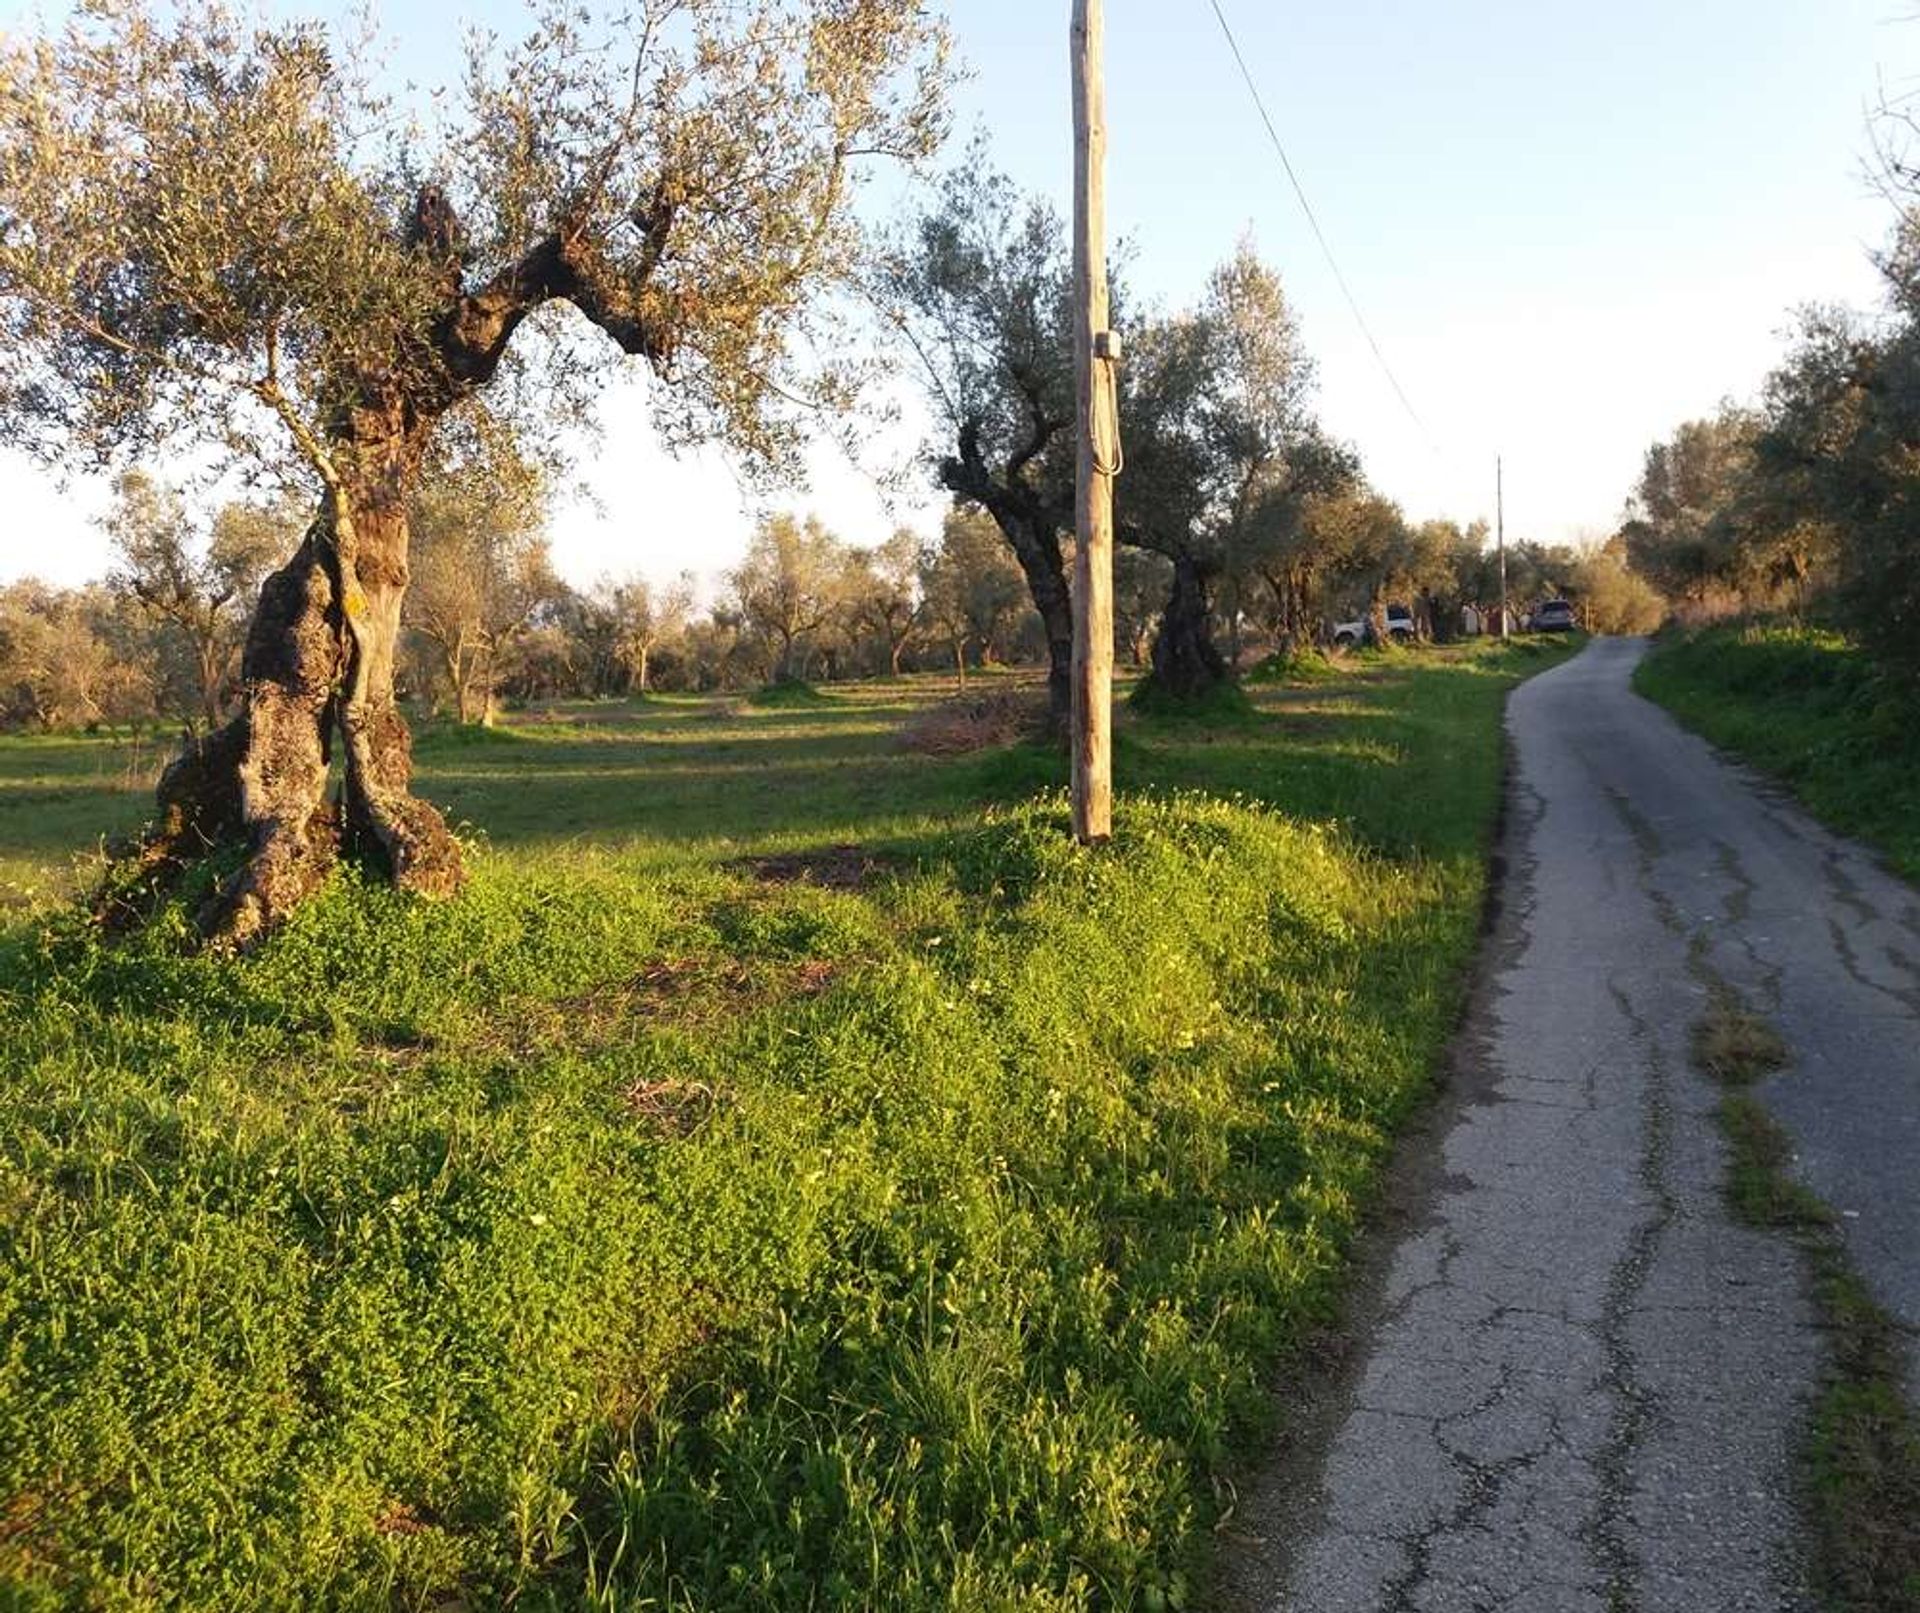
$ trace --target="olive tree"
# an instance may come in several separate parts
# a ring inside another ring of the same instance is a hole
[[[630,687],[643,695],[650,692],[652,659],[656,651],[678,639],[685,632],[693,612],[696,588],[693,574],[686,571],[669,584],[659,585],[637,576],[613,588],[610,602],[616,626],[615,657],[628,675]]]
[[[1196,697],[1229,678],[1230,668],[1213,639],[1213,590],[1222,577],[1242,572],[1273,523],[1275,497],[1295,487],[1326,455],[1309,409],[1314,372],[1279,277],[1244,240],[1232,257],[1212,272],[1201,304],[1190,312],[1143,323],[1122,380],[1129,460],[1116,500],[1121,538],[1163,554],[1172,564],[1172,584],[1152,650],[1153,682],[1163,692],[1184,700]]]
[[[296,553],[267,581],[248,634],[240,715],[168,768],[143,860],[157,888],[206,847],[242,839],[250,855],[200,915],[207,933],[235,945],[254,939],[319,883],[341,846],[371,856],[402,888],[442,895],[459,887],[462,859],[439,813],[410,793],[410,743],[392,688],[409,567],[409,498],[438,432],[480,392],[509,394],[535,424],[571,419],[620,354],[652,370],[656,413],[670,443],[717,437],[767,462],[791,450],[801,405],[843,397],[838,379],[804,363],[809,310],[859,265],[850,199],[864,156],[926,154],[939,136],[945,39],[922,0],[644,0],[625,18],[554,7],[509,49],[476,35],[459,92],[420,118],[378,95],[369,51],[313,22],[246,22],[213,0],[101,0],[53,35],[0,43],[0,426],[44,455],[105,461],[187,436],[286,471],[316,494],[317,512]],[[346,766],[338,819],[322,803],[334,733]]]
[[[1631,565],[1669,597],[1698,601],[1713,589],[1738,590],[1741,565],[1741,503],[1751,489],[1756,420],[1749,412],[1724,405],[1714,416],[1683,423],[1669,438],[1648,447],[1631,498],[1624,532]]]
[[[545,526],[551,490],[547,478],[508,441],[489,433],[425,477],[409,501],[408,516],[412,544],[411,577],[402,622],[433,646],[459,722],[493,722],[505,649],[539,609],[557,599],[561,586],[553,571]]]
[[[207,732],[218,724],[227,701],[232,665],[262,580],[298,536],[298,522],[284,506],[239,502],[226,503],[216,512],[209,534],[198,533],[180,494],[138,471],[128,471],[116,479],[114,502],[104,522],[114,545],[115,566],[107,582],[186,649],[194,677],[192,698]]]
[[[915,532],[901,527],[888,539],[873,548],[851,550],[847,556],[843,595],[852,631],[868,635],[880,654],[878,662],[890,676],[898,676],[919,620],[918,573],[921,544]]]
[[[1064,730],[1070,709],[1073,626],[1063,542],[1074,530],[1075,389],[1071,308],[1071,260],[1061,219],[1043,201],[1023,196],[1007,177],[991,169],[977,141],[965,162],[944,176],[927,208],[907,222],[885,258],[876,293],[886,317],[916,360],[939,434],[929,454],[940,484],[955,498],[988,514],[1013,552],[1045,631],[1049,662],[1049,708],[1053,724]]]
[[[957,508],[947,513],[939,539],[922,548],[918,570],[922,619],[933,634],[947,642],[953,656],[959,689],[965,691],[968,649],[973,647],[981,666],[992,658],[994,646],[1021,609],[1022,576],[1011,562],[993,522],[977,509]]]
[[[761,522],[739,564],[726,574],[731,602],[743,626],[760,641],[770,681],[796,680],[804,676],[806,658],[818,634],[832,621],[845,568],[845,546],[813,515],[801,520],[781,512]]]

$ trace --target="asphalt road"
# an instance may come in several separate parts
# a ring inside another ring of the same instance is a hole
[[[1790,1067],[1755,1090],[1796,1139],[1802,1177],[1839,1211],[1856,1265],[1886,1307],[1920,1333],[1920,896],[1687,733],[1628,686],[1642,643],[1604,639],[1515,692],[1508,718],[1515,754],[1502,917],[1451,1095],[1430,1121],[1430,1145],[1401,1183],[1402,1228],[1355,1320],[1350,1367],[1325,1389],[1283,1480],[1255,1488],[1237,1522],[1244,1548],[1221,1597],[1229,1605],[1303,1613],[1504,1609],[1606,1613],[1810,1608],[1793,1470],[1822,1351],[1793,1246],[1731,1222],[1723,1201],[1724,1145],[1712,1112],[1719,1094],[1688,1065],[1688,1037],[1717,979],[1775,1022],[1794,1052]]]

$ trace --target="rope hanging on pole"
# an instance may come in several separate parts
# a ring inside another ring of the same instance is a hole
[[[1117,387],[1110,375],[1104,390],[1107,406],[1103,414],[1098,402],[1089,402],[1088,428],[1093,447],[1095,471],[1108,479],[1117,479],[1125,469],[1124,447],[1121,438]],[[1106,452],[1110,444],[1111,453]]]
[[[1120,360],[1120,340],[1113,331],[1105,331],[1096,338],[1094,356],[1096,375],[1103,379],[1104,385],[1097,381],[1088,411],[1087,427],[1094,454],[1094,467],[1097,473],[1110,479],[1120,477],[1125,467],[1124,447],[1121,437],[1117,371]],[[1096,400],[1103,391],[1107,402],[1104,420]],[[1109,443],[1112,447],[1110,456],[1105,450]]]

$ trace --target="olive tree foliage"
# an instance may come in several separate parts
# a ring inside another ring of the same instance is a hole
[[[1649,446],[1630,498],[1622,534],[1633,567],[1669,597],[1700,603],[1713,590],[1737,592],[1743,567],[1744,505],[1753,487],[1753,455],[1759,423],[1751,412],[1726,405],[1714,415],[1683,423],[1667,438]]]
[[[963,161],[940,179],[927,206],[897,229],[874,280],[874,296],[886,319],[914,359],[939,433],[927,452],[940,484],[958,500],[987,513],[1011,548],[1045,630],[1049,662],[1049,708],[1055,725],[1064,727],[1071,704],[1072,616],[1063,545],[1074,529],[1075,423],[1071,260],[1061,219],[1045,201],[1023,195],[1010,179],[993,168],[979,140]]]
[[[443,456],[415,489],[407,509],[412,541],[411,580],[403,611],[404,625],[433,646],[438,672],[460,723],[493,721],[506,651],[542,606],[558,598],[561,586],[552,568],[545,527],[552,493],[548,477],[508,440],[489,432],[454,456]]]
[[[1114,550],[1114,587],[1115,655],[1136,669],[1149,666],[1151,648],[1172,580],[1172,567],[1164,556],[1154,551],[1125,546]]]
[[[0,586],[0,730],[28,729],[42,731],[123,721],[136,722],[154,715],[160,694],[160,656],[152,634],[123,595],[96,584],[80,589],[57,589],[31,578]]]
[[[843,606],[851,636],[868,638],[878,652],[875,664],[891,676],[902,672],[903,659],[919,627],[918,569],[921,545],[917,535],[903,527],[874,548],[849,550],[843,584]]]
[[[693,574],[683,573],[668,584],[657,584],[639,576],[613,588],[610,600],[617,629],[614,642],[615,660],[626,673],[629,688],[646,695],[652,687],[652,664],[657,651],[677,641],[686,630],[692,615],[695,595]]]
[[[1413,533],[1399,504],[1362,483],[1315,501],[1309,519],[1333,582],[1333,600],[1338,607],[1355,609],[1369,624],[1369,637],[1380,644],[1388,643],[1384,610],[1396,585],[1406,578],[1413,556]]]
[[[745,631],[762,645],[762,662],[770,680],[794,680],[805,676],[805,661],[833,622],[844,576],[845,546],[814,516],[801,519],[778,513],[759,524],[740,563],[726,575],[732,606]]]
[[[1340,554],[1330,541],[1324,514],[1364,486],[1359,460],[1352,449],[1309,427],[1290,451],[1285,481],[1264,490],[1255,504],[1242,541],[1236,547],[1227,579],[1236,609],[1248,615],[1272,641],[1277,652],[1285,654],[1318,641],[1337,589],[1344,583]]]
[[[1887,666],[1910,680],[1920,672],[1920,473],[1920,223],[1905,211],[1891,247],[1879,259],[1887,291],[1885,308],[1871,317],[1825,306],[1802,310],[1793,345],[1752,408],[1725,406],[1712,418],[1687,423],[1649,449],[1619,536],[1633,569],[1690,614],[1747,609],[1832,610],[1841,626],[1870,646]],[[1913,184],[1912,173],[1902,169],[1893,187],[1898,195]]]
[[[1116,514],[1124,540],[1165,554],[1174,576],[1153,649],[1153,681],[1167,694],[1191,699],[1228,678],[1230,670],[1213,639],[1214,591],[1223,577],[1243,577],[1275,538],[1288,499],[1323,477],[1327,450],[1310,410],[1314,369],[1278,274],[1243,239],[1233,256],[1214,271],[1196,310],[1143,323],[1123,375],[1122,411],[1127,445],[1127,469],[1116,490]]]
[[[689,570],[664,585],[636,572],[621,578],[602,577],[588,591],[564,590],[544,613],[542,626],[568,645],[564,670],[570,675],[565,692],[577,696],[601,697],[649,693],[654,687],[662,656],[672,656],[677,672],[679,656],[693,622],[696,592],[695,576]],[[556,654],[549,675],[563,670]]]
[[[408,573],[408,501],[439,430],[488,386],[512,398],[532,432],[576,410],[623,355],[652,369],[657,415],[670,443],[717,437],[765,464],[789,454],[808,408],[843,400],[846,378],[808,360],[813,313],[862,261],[850,200],[865,156],[925,156],[941,134],[945,40],[922,0],[645,0],[620,17],[555,7],[509,48],[477,37],[446,112],[417,120],[376,92],[369,48],[310,22],[254,23],[209,1],[91,0],[58,35],[0,44],[0,426],[48,458],[112,461],[189,435],[280,471],[318,493],[318,512],[297,554],[269,579],[249,636],[240,717],[169,769],[145,857],[149,889],[161,889],[200,848],[240,838],[251,856],[201,914],[208,932],[232,944],[251,941],[319,882],[340,846],[370,854],[401,886],[434,895],[458,888],[461,859],[437,812],[410,794],[409,740],[393,700],[393,671]],[[322,809],[333,728],[346,762],[343,812]],[[547,315],[564,303],[587,323]]]
[[[108,586],[134,601],[149,619],[178,640],[193,674],[192,702],[183,713],[210,730],[219,723],[230,696],[232,678],[245,629],[263,579],[298,539],[304,518],[284,503],[230,502],[215,512],[209,533],[199,533],[180,494],[139,471],[125,471],[115,480],[114,501],[104,521],[116,555]]]
[[[1850,320],[1828,315],[1811,315],[1803,344],[1786,366],[1772,376],[1759,408],[1724,407],[1714,416],[1684,423],[1668,438],[1649,447],[1620,534],[1631,565],[1656,588],[1691,611],[1805,606],[1830,575],[1856,496],[1874,479],[1836,471],[1843,460],[1829,455],[1842,441],[1864,393],[1849,367],[1856,352]]]
[[[1793,352],[1767,383],[1755,453],[1759,485],[1754,498],[1774,539],[1771,574],[1794,587],[1797,603],[1824,587],[1844,626],[1912,681],[1920,674],[1920,468],[1920,266],[1904,233],[1887,265],[1893,315],[1878,326],[1828,310],[1807,314]]]
[[[978,509],[958,508],[948,512],[938,539],[922,548],[918,569],[921,616],[931,636],[945,644],[951,656],[960,690],[966,689],[968,665],[981,666],[993,660],[1021,613],[1026,580],[1010,559],[998,525]]]
[[[1659,628],[1667,614],[1667,603],[1658,590],[1629,565],[1623,543],[1616,538],[1581,555],[1571,571],[1569,586],[1579,608],[1583,624],[1595,633],[1635,635],[1651,633]]]
[[[1467,607],[1473,607],[1477,617],[1481,607],[1498,596],[1497,561],[1489,548],[1491,528],[1483,518],[1463,525],[1451,519],[1431,518],[1409,527],[1405,581],[1419,634],[1445,643],[1464,631]]]
[[[1687,607],[1827,609],[1911,690],[1920,686],[1920,415],[1920,120],[1909,95],[1882,107],[1875,128],[1879,178],[1897,216],[1889,246],[1876,256],[1885,292],[1882,306],[1868,315],[1828,306],[1802,309],[1792,347],[1751,409],[1725,408],[1711,420],[1688,423],[1650,451],[1621,535],[1634,568]]]

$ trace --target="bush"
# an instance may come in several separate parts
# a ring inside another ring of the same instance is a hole
[[[749,705],[765,709],[793,709],[816,708],[836,704],[833,699],[802,679],[783,677],[752,692],[747,698]]]

